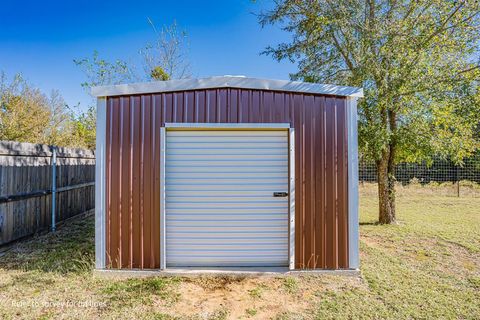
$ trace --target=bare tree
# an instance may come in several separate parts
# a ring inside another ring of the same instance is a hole
[[[147,18],[155,34],[156,38],[153,43],[148,43],[140,52],[144,60],[144,67],[146,76],[151,80],[162,80],[187,78],[191,76],[190,70],[191,68],[188,56],[188,51],[189,47],[188,36],[186,32],[179,29],[175,21],[169,26],[165,25],[159,31],[151,19]]]

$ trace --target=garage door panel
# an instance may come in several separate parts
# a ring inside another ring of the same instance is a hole
[[[195,148],[173,148],[169,149],[167,154],[170,156],[179,155],[243,155],[249,155],[253,154],[260,155],[284,155],[284,144],[280,147],[274,148],[265,146],[261,147],[254,148],[250,147],[242,148],[210,148],[208,149],[199,147]]]
[[[282,143],[286,143],[284,137],[280,136],[260,136],[262,135],[248,137],[235,135],[225,136],[227,135],[221,136],[197,135],[187,136],[172,136],[170,135],[167,141],[167,147],[172,145],[176,145],[182,143],[196,143],[196,144],[209,146],[210,145],[214,146],[218,143],[225,143],[228,139],[228,142],[233,143],[251,143],[254,138],[257,145],[258,144]]]
[[[167,206],[167,210],[169,210],[170,216],[177,214],[191,214],[195,213],[202,214],[209,214],[213,213],[229,215],[232,214],[258,214],[268,213],[272,212],[278,214],[288,214],[288,208],[268,207],[252,207],[238,208],[239,207],[232,208],[224,207],[198,208],[183,208],[185,207],[178,208],[175,206],[169,205],[171,206]]]
[[[288,183],[288,179],[284,177],[273,178],[259,177],[251,177],[247,178],[243,177],[230,177],[208,178],[185,178],[175,178],[167,179],[167,184],[172,185],[188,184],[191,185],[227,185],[231,184],[240,185],[248,185],[257,184],[257,182],[262,185],[266,184],[270,185],[271,184],[285,185],[283,184]]]
[[[183,234],[181,238],[176,235],[167,234],[166,241],[174,243],[174,242],[191,243],[213,242],[217,241],[221,241],[224,243],[234,243],[251,242],[255,243],[257,240],[258,243],[269,242],[274,242],[278,244],[282,243],[287,242],[283,234],[270,232],[268,233],[263,233],[259,232],[247,234],[235,234],[227,232],[217,232],[213,233],[201,233]]]
[[[263,154],[251,153],[249,154],[170,154],[169,157],[170,160],[177,160],[182,161],[186,159],[190,160],[201,161],[213,160],[216,161],[253,161],[282,161],[280,160],[287,161],[288,159],[288,155],[272,154]]]
[[[222,194],[227,191],[234,192],[243,192],[244,191],[253,193],[263,191],[268,191],[269,197],[273,197],[273,192],[280,192],[284,190],[284,186],[281,184],[256,184],[252,186],[251,184],[225,184],[217,183],[219,184],[202,185],[184,184],[178,183],[166,185],[166,191],[193,191],[197,192],[206,191],[212,191],[218,194]],[[191,193],[192,195],[197,193]]]
[[[238,242],[232,245],[212,242],[197,244],[199,243],[178,243],[170,244],[172,249],[173,249],[177,252],[185,252],[185,248],[189,248],[190,252],[193,251],[209,250],[214,251],[229,250],[230,251],[241,249],[245,251],[254,251],[259,250],[273,252],[277,251],[281,253],[288,249],[288,243],[281,245],[275,242],[258,243],[256,242]]]
[[[203,131],[195,130],[179,130],[175,131],[169,131],[169,137],[210,137],[214,136],[229,137],[247,137],[270,136],[276,136],[285,137],[285,132],[277,130],[228,130],[207,130]]]
[[[288,201],[288,197],[274,197],[271,199],[264,199],[272,194],[269,192],[262,195],[255,194],[253,195],[238,195],[234,194],[226,195],[198,195],[192,196],[176,194],[175,196],[169,196],[168,203],[173,203],[177,202],[182,203],[205,203],[203,202],[211,203],[212,201],[224,203],[229,203],[233,202],[237,203],[254,202],[261,204],[264,203],[280,203],[283,205]]]
[[[246,197],[252,197],[258,199],[266,199],[272,197],[272,192],[270,189],[266,190],[259,190],[253,191],[245,190],[240,192],[233,190],[223,190],[220,194],[218,191],[198,190],[193,193],[189,190],[183,190],[169,190],[168,194],[174,197],[189,197],[193,196],[212,197],[220,199],[224,197],[237,197],[241,198]],[[285,199],[283,198],[276,198],[279,199]]]
[[[168,150],[175,149],[195,149],[193,148],[202,149],[213,149],[232,148],[232,142],[220,142],[205,144],[204,142],[203,144],[196,142],[180,142],[173,144],[166,142],[166,146]],[[257,148],[267,147],[270,148],[282,148],[286,147],[286,143],[282,142],[265,142],[267,143],[258,144]],[[252,142],[236,142],[234,147],[241,148],[248,148],[252,147]]]
[[[209,249],[207,254],[202,251],[204,250],[178,250],[170,257],[175,257],[182,258],[187,255],[187,256],[200,259],[211,258],[226,259],[224,258],[230,257],[230,259],[237,259],[252,260],[255,258],[261,262],[259,259],[263,259],[265,257],[269,257],[279,259],[284,259],[283,250],[273,250],[269,249],[259,250],[240,250],[228,249],[228,254],[225,253],[226,250],[213,250]]]
[[[284,178],[284,172],[256,172],[252,173],[248,172],[212,172],[177,172],[168,172],[169,179],[220,179],[224,178],[226,173],[232,179],[236,179],[240,178],[245,179],[261,179],[265,178],[282,179]]]
[[[280,230],[284,230],[284,224],[282,219],[269,218],[271,219],[260,219],[256,220],[256,224],[252,227],[248,220],[240,220],[234,221],[236,225],[235,227],[231,227],[233,221],[229,219],[223,220],[213,220],[191,219],[187,220],[183,219],[172,219],[168,221],[169,226],[173,229],[170,230],[190,230],[194,232],[198,230],[217,230],[220,228],[225,228],[225,230],[233,230],[237,231],[244,230],[248,228],[252,230],[260,229],[265,230],[270,230],[275,231]]]
[[[282,253],[278,254],[271,254],[267,255],[262,252],[258,254],[246,255],[241,255],[235,254],[227,256],[220,254],[212,255],[190,256],[188,266],[195,267],[202,267],[211,265],[212,261],[215,261],[215,266],[229,266],[233,267],[246,266],[252,267],[257,266],[283,266],[289,261],[284,261],[284,256]],[[187,253],[171,255],[169,264],[174,267],[177,266],[181,267],[184,266],[184,256],[189,254]]]
[[[230,214],[226,215],[221,213],[214,214],[208,213],[209,214],[193,213],[179,213],[172,217],[168,218],[170,222],[177,218],[177,220],[184,219],[191,219],[196,220],[200,219],[205,220],[218,220],[220,217],[222,220],[235,221],[240,221],[244,220],[246,221],[272,219],[276,218],[281,219],[288,218],[288,213],[283,214],[275,213],[264,213],[260,214],[238,213]]]
[[[280,233],[287,232],[288,227],[280,225],[276,226],[268,224],[261,225],[259,224],[253,226],[250,224],[240,224],[239,222],[235,222],[235,225],[229,224],[214,224],[202,225],[196,224],[195,226],[191,225],[181,225],[177,226],[169,223],[168,226],[170,228],[169,232],[176,233],[199,233],[218,232],[222,233],[226,232],[237,233],[235,234],[244,233],[249,234],[262,232],[265,233]]]
[[[222,267],[237,267],[241,266],[256,267],[263,267],[266,265],[272,267],[281,267],[285,265],[285,262],[278,262],[281,256],[264,257],[259,263],[258,259],[251,259],[247,257],[243,259],[233,256],[225,259],[220,259],[223,257],[213,257],[215,262],[215,266]],[[191,258],[188,267],[201,267],[210,266],[212,261],[212,257],[207,257],[203,258]],[[171,263],[168,265],[171,267],[185,267],[183,263],[183,258],[171,257]]]
[[[230,236],[224,237],[216,235],[206,237],[202,237],[198,236],[186,236],[181,238],[169,237],[165,238],[169,242],[169,246],[186,245],[194,245],[192,246],[201,245],[223,245],[227,246],[244,245],[253,245],[251,246],[260,245],[287,245],[288,247],[288,243],[281,234],[277,237],[271,235],[260,237],[248,237]]]
[[[284,166],[279,165],[269,166],[262,165],[250,166],[244,166],[240,167],[236,166],[218,166],[214,167],[206,165],[200,166],[186,166],[174,165],[166,164],[166,170],[167,176],[171,173],[179,172],[182,173],[227,173],[225,174],[245,173],[249,174],[256,173],[284,173]]]
[[[192,160],[187,157],[184,159],[175,161],[177,166],[185,166],[212,167],[217,167],[215,166],[224,167],[252,166],[263,167],[267,168],[271,166],[287,166],[289,162],[285,159],[271,160],[258,159],[244,160],[233,159],[235,160]]]
[[[268,251],[269,253],[276,252],[281,254],[286,250],[288,250],[288,243],[286,243],[282,246],[277,243],[238,243],[234,245],[228,245],[217,243],[194,244],[190,243],[186,244],[181,243],[177,244],[171,244],[171,248],[179,253],[184,252],[196,252],[207,251],[211,252],[228,251],[230,252],[244,250],[240,252],[259,251]],[[185,250],[186,246],[190,249]]]
[[[242,201],[255,201],[255,198],[244,198],[232,200],[224,200],[220,198],[211,197],[202,199],[204,201],[198,201],[198,197],[196,201],[185,200],[185,202],[181,201],[185,198],[180,198],[176,197],[180,200],[172,201],[167,202],[167,208],[176,208],[178,209],[177,205],[181,204],[183,208],[200,209],[211,208],[211,202],[214,201],[220,205],[225,208],[232,209],[238,208],[238,206],[243,204]],[[285,201],[271,201],[265,200],[263,201],[259,201],[255,203],[255,208],[261,208],[266,207],[273,208],[285,208]]]
[[[180,257],[186,255],[193,257],[206,258],[204,257],[219,258],[223,258],[229,256],[236,258],[246,258],[250,259],[255,256],[258,258],[267,256],[280,258],[283,252],[283,249],[260,249],[256,248],[255,250],[249,249],[238,249],[228,248],[229,255],[225,255],[225,249],[221,249],[215,250],[209,247],[207,256],[202,251],[204,250],[182,250],[178,249],[175,251],[179,254],[176,255]]]
[[[167,131],[166,150],[166,250],[167,266],[288,266],[288,197],[273,197],[273,192],[288,192],[288,138],[287,131]]]

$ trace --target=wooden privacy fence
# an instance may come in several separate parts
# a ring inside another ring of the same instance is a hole
[[[84,149],[74,149],[37,144],[23,143],[8,141],[0,141],[0,246],[21,238],[32,235],[39,231],[49,228],[55,229],[55,224],[66,219],[94,208],[95,155],[93,151]]]

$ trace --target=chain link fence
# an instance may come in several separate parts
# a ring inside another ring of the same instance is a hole
[[[447,191],[452,195],[459,196],[471,196],[480,197],[480,152],[474,156],[466,159],[465,158],[462,165],[457,165],[451,161],[439,158],[435,158],[429,166],[426,162],[420,163],[401,163],[396,166],[395,175],[397,182],[403,186],[416,185],[427,187],[443,188],[443,192]],[[377,183],[377,172],[375,163],[364,159],[360,155],[359,168],[359,177],[360,183]]]

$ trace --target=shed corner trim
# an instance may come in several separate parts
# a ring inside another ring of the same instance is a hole
[[[106,239],[105,224],[105,185],[106,181],[105,168],[106,163],[105,159],[106,155],[106,98],[97,98],[97,121],[96,125],[97,129],[96,138],[96,149],[95,153],[96,157],[95,180],[95,262],[96,268],[101,269],[105,268],[106,262],[106,247],[105,243]]]
[[[357,112],[357,98],[349,98],[347,101],[348,106],[347,110],[348,150],[347,152],[348,156],[348,235],[348,257],[349,269],[359,269],[359,217],[358,182],[358,142],[357,137],[358,127]]]

